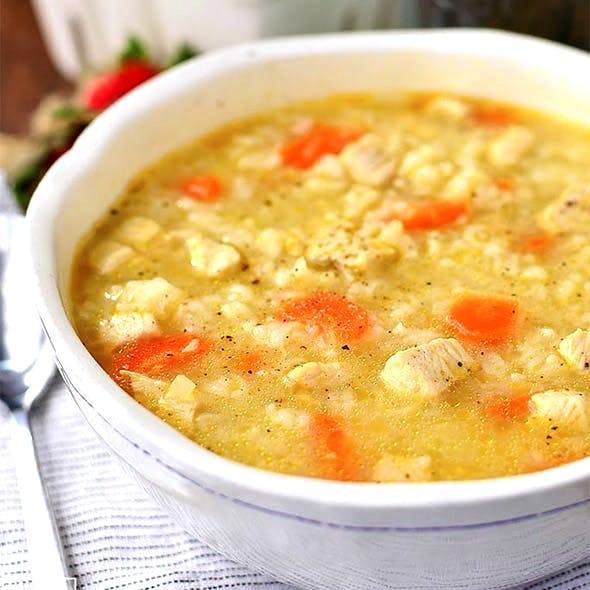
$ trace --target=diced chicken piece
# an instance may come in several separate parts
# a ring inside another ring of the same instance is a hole
[[[279,258],[283,252],[284,240],[284,232],[274,228],[266,228],[260,232],[256,240],[256,243],[266,255],[273,259]]]
[[[286,376],[284,380],[287,385],[313,390],[322,389],[330,389],[344,385],[348,379],[348,374],[344,367],[338,362],[306,362],[291,369]]]
[[[331,227],[324,230],[314,239],[312,239],[305,253],[305,257],[311,266],[322,268],[345,268],[355,272],[364,272],[375,264],[390,263],[400,256],[397,248],[384,242],[379,236],[366,236],[361,233],[355,235],[351,227],[343,226],[341,227]]]
[[[220,313],[225,317],[234,320],[245,320],[252,317],[252,312],[250,308],[245,304],[239,301],[232,301],[223,304],[220,308]]]
[[[345,218],[353,220],[358,219],[375,204],[380,200],[380,193],[374,189],[362,185],[354,186],[354,187],[344,195],[344,201],[345,207],[344,212]]]
[[[124,221],[117,227],[113,233],[113,237],[117,240],[125,244],[133,247],[139,250],[144,250],[150,243],[162,230],[161,226],[154,220],[144,217],[136,216],[138,217],[132,217]]]
[[[373,481],[382,482],[424,482],[433,480],[432,464],[432,460],[430,456],[426,455],[414,457],[398,456],[387,455],[378,461],[375,466],[373,472]]]
[[[135,253],[132,248],[112,240],[105,240],[93,248],[89,255],[89,261],[92,267],[101,274],[107,274],[112,272],[131,259]]]
[[[425,144],[406,153],[399,167],[399,174],[403,176],[407,176],[420,167],[431,163],[436,157],[437,153],[433,146]]]
[[[170,415],[176,426],[188,429],[192,427],[198,401],[196,393],[196,385],[189,378],[181,374],[176,376],[164,394],[159,398],[158,403],[161,408]]]
[[[136,312],[153,314],[158,320],[171,315],[182,301],[186,298],[186,294],[183,290],[179,289],[161,277],[148,280],[136,280],[127,282],[116,298],[116,310],[120,313]]]
[[[559,352],[569,365],[577,368],[583,371],[590,372],[590,330],[578,329],[563,339],[559,346]]]
[[[442,96],[438,96],[429,101],[425,109],[425,112],[456,121],[464,119],[467,115],[469,111],[469,106],[464,102],[454,98]]]
[[[282,408],[274,403],[270,403],[265,408],[266,414],[272,423],[291,429],[297,429],[305,428],[309,422],[309,416],[306,412],[292,408]]]
[[[345,253],[350,251],[353,240],[352,227],[329,227],[319,232],[318,235],[311,239],[310,243],[306,250],[305,255],[306,260],[312,265],[322,268],[328,268],[334,266],[343,259]]]
[[[193,410],[196,404],[196,384],[182,373],[175,377],[167,389],[163,394],[159,400],[160,404],[176,410]]]
[[[160,332],[156,319],[153,314],[149,313],[135,311],[127,313],[116,313],[105,322],[101,322],[100,329],[102,338],[108,346],[113,348],[131,340],[135,340],[141,336],[156,334]]]
[[[563,232],[567,232],[588,234],[590,231],[590,185],[580,187],[580,186],[569,187],[561,194],[559,198],[543,209],[538,218],[538,223],[540,227],[550,234],[555,234]]]
[[[397,158],[386,152],[383,142],[380,137],[374,134],[369,133],[364,135],[357,141],[348,145],[342,152],[340,156],[341,161],[353,180],[359,183],[377,187],[383,186],[393,175],[397,162]]]
[[[544,392],[535,394],[531,396],[532,418],[549,422],[553,425],[568,431],[577,432],[585,431],[588,427],[588,420],[585,397],[583,393],[575,391],[563,390],[549,390]]]
[[[457,381],[466,378],[470,372],[479,368],[478,363],[470,356],[459,342],[453,338],[437,338],[426,344],[403,350],[396,353],[388,359],[381,373],[381,378],[385,385],[394,391],[421,398],[432,398],[440,394]]]
[[[208,307],[202,302],[196,299],[190,299],[179,304],[173,317],[172,323],[177,330],[182,332],[199,334],[203,332],[205,326],[212,318],[212,313]]]
[[[270,170],[277,167],[280,163],[280,157],[277,151],[273,149],[257,149],[249,152],[238,159],[237,164],[237,169],[244,171],[255,171]]]
[[[488,161],[493,165],[502,168],[511,166],[515,164],[522,158],[532,145],[534,140],[534,134],[529,130],[520,126],[511,126],[489,145],[487,152]]]
[[[191,259],[191,264],[196,273],[201,275],[214,278],[220,278],[229,276],[238,270],[242,263],[242,259],[241,255],[236,248],[228,244],[223,244],[208,238],[201,235],[196,235],[186,240],[186,245],[189,251]]]
[[[413,188],[418,195],[430,194],[435,191],[441,181],[443,176],[441,172],[443,166],[439,164],[427,164],[414,169],[408,176],[408,178],[411,182]]]
[[[470,199],[476,191],[478,187],[487,182],[488,180],[487,176],[476,168],[472,166],[467,166],[452,178],[448,182],[443,190],[442,197],[446,199]]]
[[[158,401],[167,391],[170,385],[167,381],[154,379],[140,373],[130,371],[122,370],[121,374],[129,378],[132,392],[136,398],[141,398],[154,403]]]
[[[335,155],[329,154],[320,158],[310,170],[310,173],[314,176],[336,180],[345,180],[345,170],[339,157]]]

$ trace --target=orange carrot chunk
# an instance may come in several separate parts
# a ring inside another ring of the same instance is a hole
[[[317,329],[321,332],[330,332],[343,341],[357,341],[365,335],[370,326],[370,319],[368,311],[363,307],[339,294],[328,292],[319,292],[314,294],[288,301],[282,306],[277,315],[278,319],[285,321],[296,321]]]
[[[212,343],[207,338],[183,333],[184,334],[161,335],[143,337],[125,344],[115,353],[111,371],[115,380],[120,383],[124,383],[127,379],[119,373],[124,370],[140,373],[153,377],[168,377],[187,367],[198,358],[210,351]]]
[[[513,180],[506,178],[502,177],[498,177],[493,180],[495,186],[500,190],[505,191],[511,191],[515,189],[515,184]]]
[[[284,164],[299,169],[307,169],[314,165],[322,156],[329,154],[339,154],[346,145],[357,140],[364,134],[363,130],[342,128],[328,125],[317,125],[304,135],[297,137],[284,145],[280,151],[281,156]]]
[[[266,365],[265,359],[262,353],[258,351],[247,351],[238,355],[236,362],[236,368],[242,375],[251,377],[256,375],[255,374],[264,369]]]
[[[358,481],[360,477],[360,463],[356,447],[353,441],[342,425],[342,420],[325,414],[315,413],[311,417],[309,426],[312,448],[327,478],[342,481]]]
[[[404,211],[394,217],[401,221],[405,229],[410,231],[419,230],[434,229],[452,224],[468,213],[469,209],[468,203],[463,201],[457,201],[443,200],[439,201],[433,200],[430,200],[411,204],[407,211]]]
[[[546,234],[541,232],[537,233],[529,234],[523,237],[516,245],[517,250],[523,253],[529,253],[540,254],[544,253],[554,245],[554,238]]]
[[[530,395],[523,394],[512,397],[506,396],[497,397],[485,406],[485,412],[488,417],[498,420],[522,420],[527,418],[530,413]]]
[[[515,331],[518,312],[518,304],[515,300],[494,296],[474,294],[465,294],[458,298],[451,306],[448,319],[457,337],[465,341],[477,344],[500,345],[505,344]]]
[[[471,116],[475,122],[481,125],[495,127],[501,127],[510,125],[517,122],[518,118],[516,111],[507,107],[488,105],[483,105],[473,109]]]
[[[183,181],[180,186],[181,190],[189,196],[201,202],[213,202],[219,199],[223,192],[223,188],[220,180],[216,176],[208,175],[200,175],[191,177]]]

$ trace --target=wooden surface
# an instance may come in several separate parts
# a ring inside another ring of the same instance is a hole
[[[0,132],[8,133],[25,134],[27,130],[29,117],[41,98],[52,91],[67,89],[67,84],[56,71],[47,53],[29,0],[0,0]]]

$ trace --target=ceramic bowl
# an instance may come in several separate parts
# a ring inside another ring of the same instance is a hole
[[[113,383],[84,348],[69,320],[68,280],[76,245],[136,172],[178,146],[229,121],[293,101],[343,92],[365,91],[442,90],[503,100],[546,111],[590,125],[590,56],[549,42],[500,32],[446,30],[334,35],[260,42],[207,55],[172,70],[132,92],[99,117],[46,175],[35,195],[29,213],[32,251],[40,312],[63,375],[88,422],[131,474],[188,532],[234,560],[305,589],[479,589],[506,588],[543,576],[590,556],[590,458],[535,474],[479,481],[402,484],[343,483],[277,474],[239,464],[202,449],[144,409]]]

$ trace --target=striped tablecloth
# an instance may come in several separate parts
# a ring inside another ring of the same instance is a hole
[[[51,390],[33,418],[34,428],[43,473],[55,512],[70,571],[80,590],[234,590],[252,588],[264,590],[290,590],[289,587],[235,564],[186,534],[124,473],[87,424],[60,379],[56,378]],[[7,409],[0,403],[0,589],[28,589],[30,580],[26,544],[10,442],[9,414]],[[520,590],[573,590],[590,589],[590,562],[543,580],[526,585]],[[8,207],[0,195],[0,212]]]

